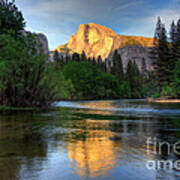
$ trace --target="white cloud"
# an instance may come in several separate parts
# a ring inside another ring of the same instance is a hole
[[[79,25],[79,24],[93,22],[106,25],[116,31],[121,30],[120,34],[135,35],[153,36],[158,15],[161,17],[163,22],[168,26],[169,26],[172,20],[177,20],[180,16],[180,10],[179,12],[180,5],[179,0],[171,0],[170,5],[165,4],[167,9],[160,10],[162,6],[159,6],[155,3],[151,3],[146,0],[64,0],[20,0],[16,0],[16,2],[22,11],[27,22],[27,28],[33,31],[41,32],[45,33],[48,37],[50,46],[52,49],[57,46],[63,43],[68,41],[70,36],[75,33]]]
[[[131,35],[137,35],[150,36],[150,37],[154,35],[154,32],[157,21],[157,18],[160,17],[162,21],[163,24],[165,24],[167,30],[169,31],[170,26],[173,20],[176,22],[179,18],[180,20],[180,11],[175,9],[165,9],[154,13],[152,16],[146,17],[136,21],[135,22],[132,26],[134,27],[132,28],[131,26],[127,31],[121,32]]]

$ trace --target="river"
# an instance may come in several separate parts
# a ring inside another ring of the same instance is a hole
[[[180,104],[164,104],[148,103],[143,100],[107,100],[105,101],[75,101],[71,102],[61,101],[54,104],[59,109],[48,112],[32,112],[0,114],[0,180],[80,180],[84,179],[101,180],[180,180],[180,164],[178,168],[180,153],[177,146],[176,152],[173,148],[177,144],[180,139]],[[157,166],[158,162],[170,160],[168,166]],[[159,146],[160,143],[164,143],[164,146]]]

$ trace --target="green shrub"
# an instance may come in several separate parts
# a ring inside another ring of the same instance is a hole
[[[71,62],[67,64],[66,64],[63,69],[63,74],[66,80],[71,80],[72,83],[75,91],[75,97],[78,98],[85,98],[89,99],[96,98],[94,99],[101,98],[117,98],[119,93],[119,82],[117,78],[114,75],[107,73],[102,72],[100,69],[94,66],[87,62]]]
[[[59,91],[60,82],[58,78],[57,72],[55,72],[53,68],[48,62],[48,56],[44,55],[41,44],[37,39],[37,36],[31,34],[27,34],[23,41],[19,41],[13,38],[9,35],[0,35],[0,105],[6,106],[17,107],[42,107],[50,105],[53,100],[57,97],[58,89]]]
[[[164,82],[163,85],[161,93],[161,96],[170,96],[174,97],[175,96],[175,92],[173,87],[171,86],[166,82]]]

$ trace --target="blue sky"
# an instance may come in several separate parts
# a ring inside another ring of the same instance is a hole
[[[160,16],[167,27],[168,27],[173,19],[176,20],[180,18],[180,0],[16,0],[16,4],[23,13],[24,16],[27,23],[26,29],[35,32],[39,32],[43,33],[47,35],[49,42],[49,46],[51,50],[58,46],[67,42],[71,35],[75,34],[78,28],[79,24],[86,24],[92,22],[99,24],[104,25],[114,30],[117,34],[133,35],[137,35],[151,37],[153,36],[157,17]]]

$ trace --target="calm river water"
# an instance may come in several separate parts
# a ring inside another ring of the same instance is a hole
[[[115,100],[111,101],[96,101],[58,102],[53,105],[59,107],[56,111],[36,113],[18,113],[0,114],[0,180],[82,180],[86,179],[101,180],[180,180],[180,150],[172,148],[180,142],[180,104],[159,104],[147,103],[143,100]],[[166,167],[162,165],[157,164],[161,161],[169,161]],[[163,144],[159,149],[159,144]]]

